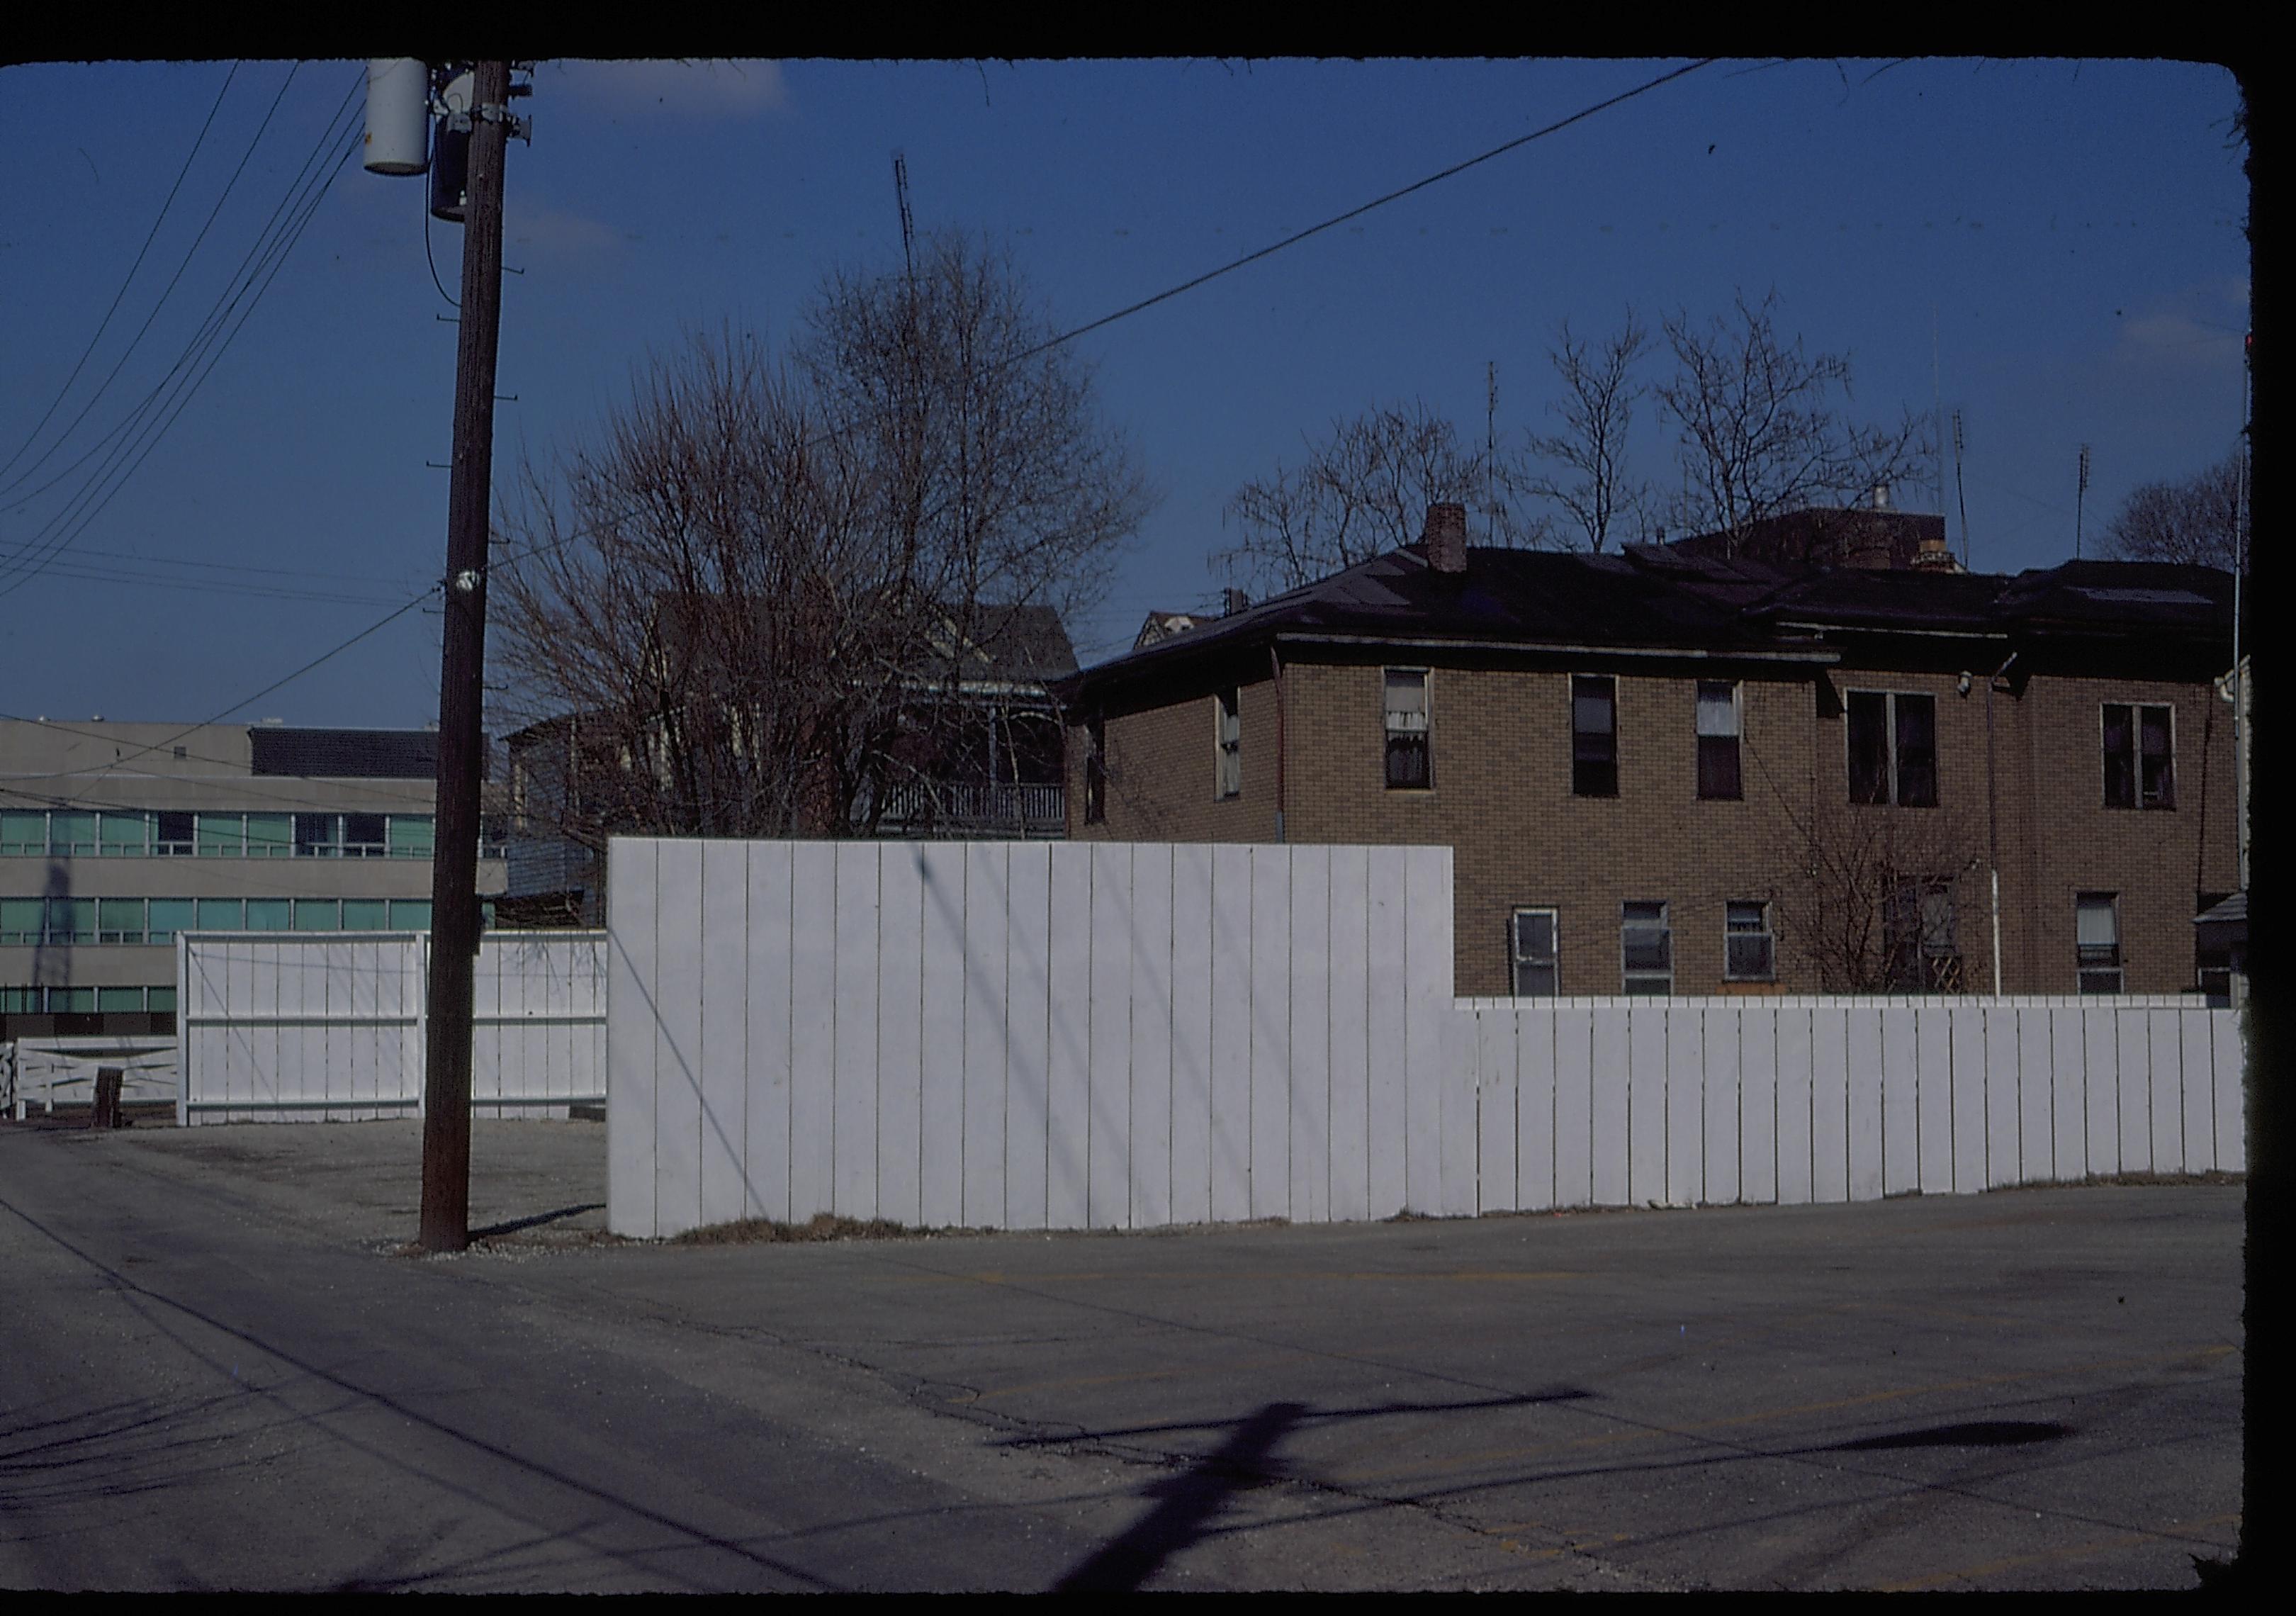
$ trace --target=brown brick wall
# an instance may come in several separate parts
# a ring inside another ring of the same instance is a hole
[[[1456,849],[1456,991],[1475,996],[1510,991],[1506,920],[1518,906],[1557,909],[1564,993],[1619,992],[1620,904],[1634,899],[1668,902],[1677,993],[1738,991],[1723,979],[1725,904],[1767,900],[1779,943],[1777,992],[1820,989],[1816,944],[1797,923],[1810,908],[1810,837],[1844,847],[1878,827],[1956,868],[1954,923],[1968,991],[1991,990],[1985,668],[1962,695],[1957,672],[1792,669],[1741,679],[1742,800],[1701,800],[1696,793],[1695,674],[1584,667],[1619,677],[1619,796],[1583,800],[1571,792],[1569,668],[1433,668],[1430,683],[1432,790],[1385,788],[1382,667],[1295,661],[1283,669],[1286,839],[1301,843],[1447,843]],[[2177,992],[2192,983],[2192,903],[2199,890],[2230,890],[2235,878],[2229,715],[2207,685],[2036,677],[2016,694],[1994,695],[2005,991],[2072,992],[2073,893],[2120,891],[2128,991]],[[1266,679],[1242,689],[1244,795],[1229,802],[1214,800],[1214,726],[1209,695],[1107,718],[1110,810],[1104,825],[1071,824],[1073,835],[1148,840],[1268,841],[1275,838],[1275,685]],[[1915,808],[1849,804],[1844,694],[1855,689],[1929,693],[1935,702],[1940,806]],[[2106,698],[2177,706],[2177,806],[2170,811],[2104,809],[2096,706]],[[1070,802],[1080,819],[1084,730],[1071,730]]]

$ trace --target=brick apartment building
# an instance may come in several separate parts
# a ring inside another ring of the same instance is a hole
[[[2234,717],[2216,682],[2232,664],[2232,578],[2205,568],[2084,561],[2010,577],[1970,575],[1950,561],[1940,518],[1880,510],[1808,513],[1726,545],[1715,535],[1606,555],[1468,548],[1461,508],[1436,506],[1424,539],[1276,598],[1157,636],[1058,685],[1070,726],[1070,834],[1079,839],[1449,844],[1456,850],[1456,989],[1466,996],[1895,990],[2027,993],[2225,991],[2224,962],[2197,947],[2194,917],[2237,887]]]

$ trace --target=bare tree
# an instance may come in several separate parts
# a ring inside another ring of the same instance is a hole
[[[1308,440],[1304,462],[1243,485],[1230,501],[1226,514],[1241,530],[1238,545],[1213,556],[1213,568],[1231,580],[1263,594],[1295,588],[1420,538],[1428,505],[1443,501],[1490,508],[1493,539],[1507,546],[1544,542],[1545,524],[1525,519],[1519,508],[1519,480],[1511,467],[1496,464],[1485,450],[1463,443],[1453,422],[1416,400],[1335,421],[1326,439]]]
[[[1898,426],[1860,425],[1848,418],[1852,369],[1847,355],[1806,353],[1799,339],[1784,343],[1775,330],[1775,291],[1755,305],[1738,295],[1734,315],[1695,324],[1685,312],[1661,323],[1676,372],[1654,389],[1662,413],[1677,430],[1681,484],[1673,520],[1695,530],[1725,533],[1734,554],[1751,527],[1767,518],[1814,505],[1848,505],[1872,491],[1913,479],[1929,456],[1928,422],[1908,412]]]
[[[1649,334],[1629,307],[1622,329],[1595,345],[1574,336],[1566,320],[1560,327],[1549,358],[1565,390],[1562,399],[1549,407],[1562,421],[1561,432],[1529,436],[1529,447],[1537,469],[1526,477],[1525,492],[1561,508],[1592,551],[1601,553],[1618,529],[1631,522],[1638,537],[1647,524],[1648,488],[1628,475],[1627,445],[1636,404],[1648,389],[1635,378],[1635,368],[1646,349]]]
[[[955,738],[966,696],[1028,606],[1078,610],[1103,585],[1111,556],[1135,531],[1152,500],[1123,437],[1100,420],[1089,373],[1060,349],[1011,263],[960,235],[922,242],[914,273],[831,276],[797,337],[777,355],[750,337],[696,338],[676,357],[654,360],[592,439],[525,469],[526,507],[501,536],[499,660],[511,682],[510,717],[581,716],[565,832],[594,845],[611,831],[839,835],[871,829],[894,791],[930,773]]]
[[[2228,570],[2246,570],[2248,554],[2244,457],[2236,454],[2184,480],[2148,482],[2132,490],[2106,529],[2105,553],[2120,559],[2202,565]]]
[[[1832,993],[1956,992],[1964,988],[1962,932],[1977,916],[1970,912],[1976,882],[1964,879],[1980,865],[1981,839],[1964,818],[1943,809],[1906,809],[1841,805],[1804,828],[1805,858],[1800,879],[1778,894],[1784,945],[1816,977],[1821,991]]]

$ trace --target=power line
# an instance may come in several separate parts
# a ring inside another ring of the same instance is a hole
[[[216,202],[144,323],[101,384],[58,439],[14,480],[0,488],[0,493],[12,490],[40,463],[65,442],[107,391],[152,324],[204,241],[262,140],[301,64],[291,64],[290,71]]]
[[[12,570],[22,575],[0,592],[2,597],[32,580],[95,519],[147,458],[197,394],[253,313],[309,225],[332,183],[357,148],[357,131],[351,132],[336,163],[312,175],[312,164],[331,141],[350,98],[348,94],[266,226],[268,242],[259,238],[242,265],[254,264],[234,292],[229,289],[176,366],[137,409],[142,414],[187,365],[206,361],[197,373],[177,384],[174,398],[160,403],[161,416],[140,427],[137,437],[116,447],[65,509],[20,546],[0,576]],[[273,234],[282,213],[288,212],[288,224]],[[130,453],[135,457],[121,470],[119,463]]]
[[[67,396],[104,334],[141,267],[201,147],[235,76],[239,62],[234,61],[216,99],[144,242],[102,320],[58,392],[22,444],[0,468],[4,474],[29,450]]]

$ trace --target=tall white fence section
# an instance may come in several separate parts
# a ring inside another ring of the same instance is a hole
[[[184,933],[177,938],[179,1120],[187,1123],[251,1120],[353,1120],[421,1113],[425,1073],[428,935],[411,931],[364,933]],[[565,1117],[573,1104],[602,1105],[605,1098],[604,934],[598,932],[507,932],[485,935],[474,972],[472,1114],[483,1117]]]
[[[1452,996],[1452,861],[1448,849],[1096,843],[747,842],[617,840],[609,857],[609,1226],[641,1237],[748,1217],[800,1220],[823,1212],[935,1226],[1095,1227],[1282,1218],[1301,1222],[1591,1205],[1847,1200],[2138,1170],[2241,1169],[2240,1050],[2233,1013],[2165,999],[1793,999],[1472,1001]]]

